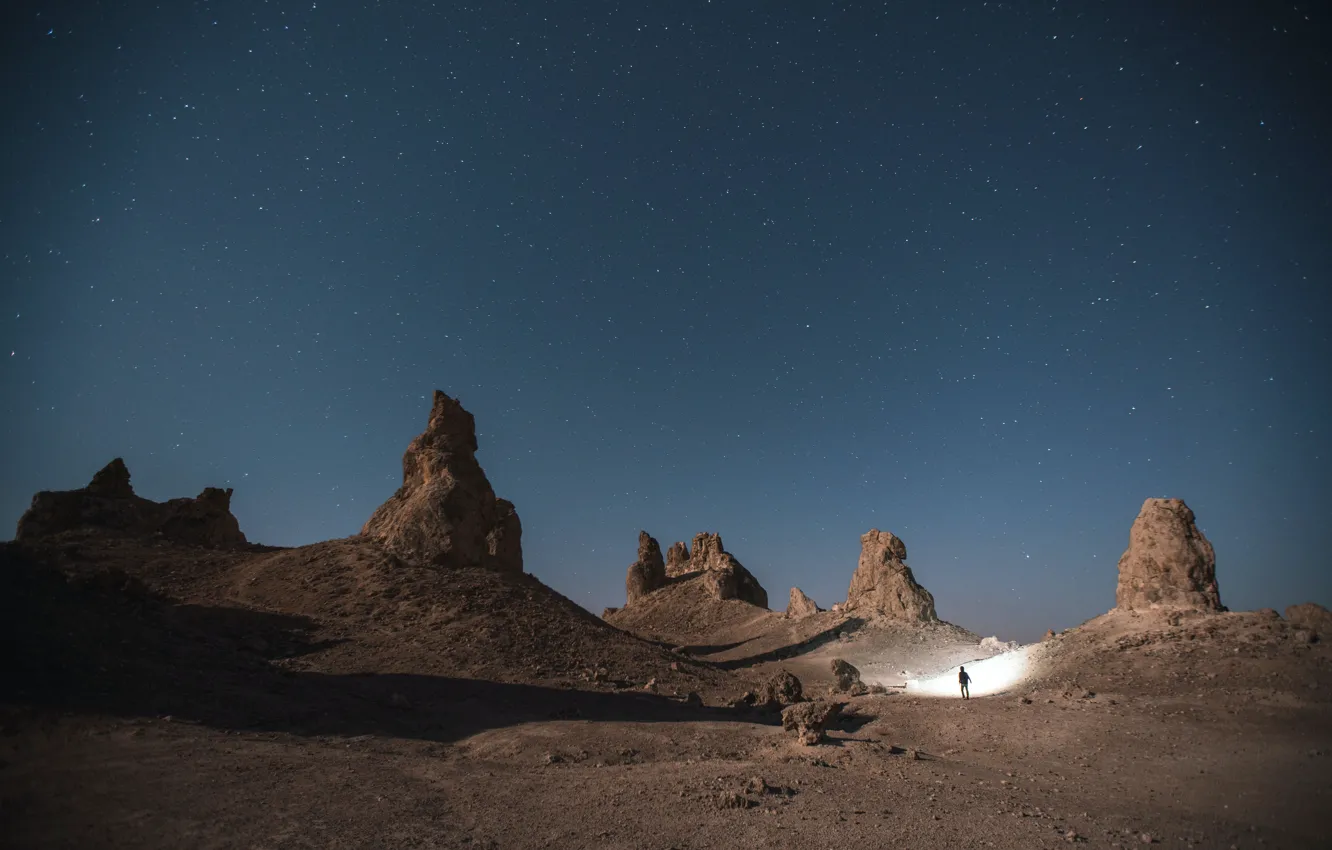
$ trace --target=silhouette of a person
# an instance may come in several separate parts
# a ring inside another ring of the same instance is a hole
[[[963,699],[969,699],[969,683],[972,679],[961,665],[959,669],[958,679],[960,686]]]

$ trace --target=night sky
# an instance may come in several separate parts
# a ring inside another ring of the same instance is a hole
[[[1332,448],[1329,443],[1332,288],[1332,98],[1324,12],[1271,3],[621,3],[228,2],[19,4],[4,12],[3,309],[3,520],[11,530],[35,490],[80,487],[114,455],[126,458],[138,493],[157,500],[234,486],[233,508],[250,540],[291,545],[352,534],[399,483],[401,451],[424,426],[434,388],[458,397],[479,421],[480,460],[498,493],[519,507],[527,571],[594,611],[620,603],[640,527],[667,543],[714,529],[782,607],[793,583],[826,607],[844,597],[866,529],[895,531],[943,617],[983,633],[1027,640],[1111,608],[1118,560],[1144,497],[1183,497],[1216,547],[1222,602],[1239,609],[1332,600]]]

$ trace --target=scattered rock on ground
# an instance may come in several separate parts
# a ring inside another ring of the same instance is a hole
[[[785,670],[780,670],[765,682],[756,696],[756,703],[767,705],[787,705],[800,702],[804,699],[802,685],[799,679],[792,674]]]
[[[806,746],[817,745],[823,738],[826,727],[840,716],[842,704],[837,702],[820,700],[816,701],[798,703],[784,709],[782,713],[783,729],[795,735],[798,741]]]
[[[834,691],[855,695],[860,695],[868,693],[868,687],[862,682],[860,671],[848,662],[842,659],[832,659],[830,667],[835,678]]]

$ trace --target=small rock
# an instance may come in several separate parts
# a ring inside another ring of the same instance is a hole
[[[1144,832],[1139,834],[1139,840],[1144,844],[1150,844],[1154,843],[1154,838],[1150,833]]]
[[[642,688],[646,691],[654,691],[657,686],[657,681],[655,677],[648,680]]]
[[[685,699],[685,706],[692,708],[700,708],[704,707],[704,703],[700,695],[696,692],[690,691]]]
[[[717,807],[723,809],[746,809],[755,805],[754,802],[743,795],[733,792],[721,792],[717,799]]]

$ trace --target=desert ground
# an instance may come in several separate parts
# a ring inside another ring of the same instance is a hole
[[[831,612],[800,620],[744,609],[711,646],[682,647],[629,636],[535,590],[536,581],[471,569],[389,583],[390,566],[356,540],[323,544],[317,551],[223,552],[72,536],[40,545],[6,544],[5,563],[9,664],[0,783],[5,833],[15,847],[840,847],[1044,847],[1074,842],[1100,846],[1326,847],[1332,793],[1332,657],[1327,643],[1269,613],[1222,613],[1181,620],[1112,614],[1043,643],[1019,680],[967,701],[890,687],[887,693],[845,697],[844,717],[821,745],[803,746],[782,729],[779,713],[731,703],[779,668],[797,674],[809,695],[832,688],[831,658],[848,659],[869,681],[902,684],[901,670],[943,671],[987,654],[959,628],[853,624]],[[553,633],[567,637],[561,645],[532,637]]]
[[[110,465],[85,490],[38,495],[14,542],[0,544],[6,678],[0,706],[0,829],[9,848],[846,848],[1034,848],[1083,844],[1096,847],[1319,848],[1332,846],[1332,633],[1319,606],[1243,613],[1218,607],[1214,576],[1189,569],[1186,604],[1137,604],[1131,592],[1148,586],[1121,561],[1122,596],[1106,615],[1027,647],[1005,645],[936,619],[932,599],[905,567],[905,546],[890,534],[871,531],[846,604],[788,614],[754,603],[759,581],[706,535],[664,558],[646,533],[628,579],[629,604],[597,618],[521,570],[516,513],[477,482],[468,490],[480,508],[459,507],[456,492],[475,444],[426,431],[407,452],[403,488],[357,536],[287,550],[251,544],[241,535],[221,490],[158,505],[131,495],[127,470]],[[811,707],[831,708],[833,719],[801,740],[783,719]],[[422,531],[421,505],[472,512],[435,537]],[[960,663],[973,671],[973,698],[962,701],[954,685]],[[465,559],[460,529],[474,528],[479,547]],[[835,662],[850,663],[861,681],[833,675]],[[447,483],[448,492],[412,490],[418,480]]]

